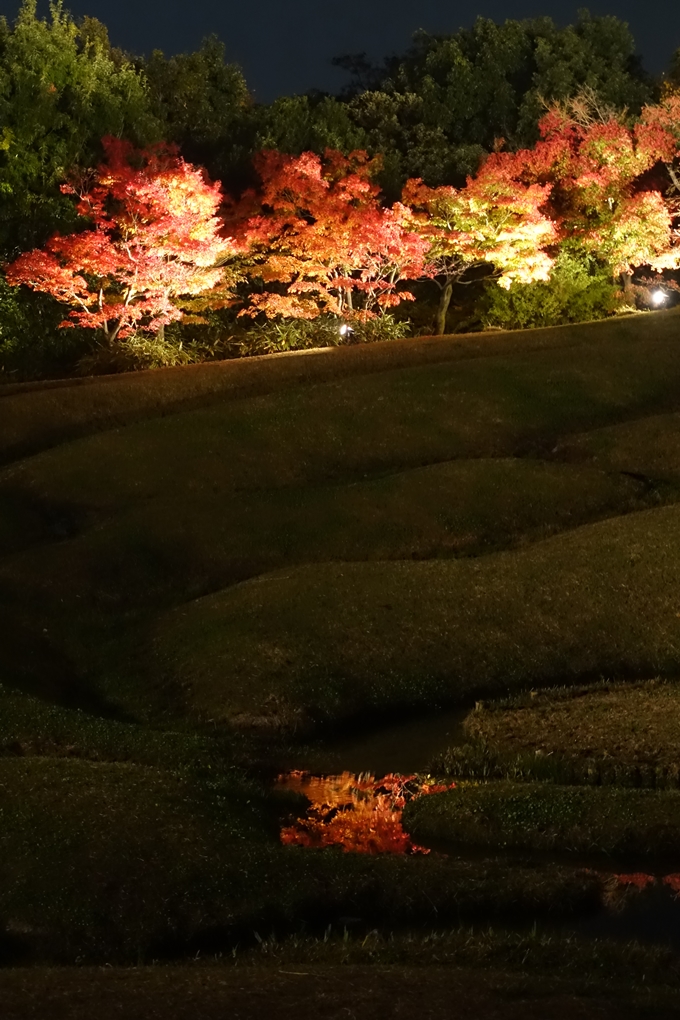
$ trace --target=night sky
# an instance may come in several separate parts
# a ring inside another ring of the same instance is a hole
[[[646,68],[655,73],[664,70],[673,51],[680,47],[680,3],[676,0],[664,0],[653,4],[632,0],[618,0],[565,3],[554,0],[478,0],[474,3],[452,0],[352,0],[333,3],[326,0],[121,0],[66,0],[64,5],[75,16],[90,14],[107,24],[113,44],[132,52],[147,53],[157,47],[169,54],[196,49],[205,35],[215,32],[226,45],[227,58],[240,64],[257,101],[268,102],[280,95],[305,92],[312,87],[335,92],[348,78],[329,64],[334,55],[366,51],[373,60],[406,48],[414,31],[421,28],[433,33],[450,33],[461,27],[469,27],[479,14],[498,22],[547,14],[562,26],[575,20],[577,8],[588,6],[592,14],[612,14],[629,23]],[[14,20],[20,0],[0,0],[0,14]],[[47,11],[47,0],[39,0],[39,11]]]

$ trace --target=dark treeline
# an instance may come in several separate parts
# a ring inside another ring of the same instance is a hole
[[[502,144],[510,148],[532,145],[537,137],[537,123],[549,103],[573,97],[586,87],[607,107],[636,114],[663,86],[643,69],[627,26],[615,17],[594,17],[582,11],[576,24],[560,30],[549,17],[498,24],[479,17],[472,28],[441,37],[418,32],[409,50],[372,67],[361,54],[337,57],[336,63],[348,72],[348,86],[337,96],[319,92],[283,97],[268,105],[254,103],[240,68],[224,60],[224,47],[216,37],[207,38],[197,52],[168,56],[157,50],[145,59],[111,46],[106,26],[91,17],[76,21],[55,2],[47,19],[37,17],[35,0],[25,0],[13,24],[0,20],[0,259],[6,263],[21,252],[43,244],[55,230],[67,232],[77,226],[73,202],[59,190],[66,177],[95,166],[102,156],[101,138],[109,133],[143,146],[163,140],[176,143],[187,160],[205,167],[227,192],[238,192],[253,182],[252,155],[267,147],[293,154],[330,148],[346,152],[359,148],[383,157],[380,184],[389,202],[397,198],[407,177],[421,177],[427,185],[460,184],[478,167],[485,154]],[[62,314],[48,298],[10,298],[4,281],[0,281],[0,365],[7,367],[25,332],[52,332]],[[680,82],[680,59],[676,56],[666,78]]]

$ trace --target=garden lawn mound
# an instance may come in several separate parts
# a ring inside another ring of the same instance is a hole
[[[648,855],[661,859],[676,855],[680,837],[680,791],[668,791],[620,789],[613,787],[564,786],[542,783],[518,783],[500,781],[487,784],[462,783],[454,790],[413,800],[404,810],[403,824],[413,839],[427,845],[437,840],[477,847],[603,854],[644,858]]]
[[[660,482],[675,484],[680,480],[680,414],[655,415],[594,430],[580,435],[570,436],[558,443],[553,453],[557,459],[574,463],[590,463],[604,470],[624,472]]]
[[[649,681],[621,683],[602,681],[594,685],[534,691],[496,702],[479,702],[464,722],[464,729],[471,743],[443,751],[432,764],[434,771],[457,776],[495,778],[503,777],[548,779],[559,782],[607,783],[680,788],[680,683],[654,679]]]
[[[535,540],[560,529],[677,499],[678,486],[661,487],[585,463],[544,465],[563,436],[680,408],[680,362],[674,330],[680,319],[649,316],[618,322],[624,331],[586,327],[580,345],[517,350],[389,370],[280,389],[263,395],[215,400],[209,406],[169,413],[73,440],[6,466],[0,473],[0,638],[6,651],[2,679],[25,689],[77,705],[88,690],[140,717],[166,715],[171,688],[146,673],[144,651],[157,612],[279,567],[315,562],[477,555]],[[642,319],[653,332],[643,342],[624,334]],[[423,679],[423,701],[432,695],[432,683]]]
[[[251,394],[274,392],[297,384],[389,370],[400,367],[495,355],[521,350],[568,348],[586,342],[644,342],[650,333],[649,315],[623,317],[599,322],[503,333],[496,332],[444,337],[425,337],[358,346],[347,346],[107,376],[0,387],[0,462],[6,462],[76,437],[173,412],[182,407],[208,403]],[[678,317],[676,311],[653,313],[653,332],[656,338],[677,341]]]
[[[680,507],[669,506],[588,525],[520,549],[471,560],[381,563],[313,564],[263,576],[171,611],[156,628],[154,673],[168,681],[168,691],[182,692],[177,707],[198,719],[270,723],[298,718],[332,719],[364,711],[381,711],[397,705],[463,702],[483,693],[500,693],[538,685],[572,682],[603,674],[637,676],[678,673],[680,666]]]
[[[48,530],[33,519],[7,514],[4,531],[0,520],[0,548],[10,554],[0,575],[36,592],[48,586],[63,599],[85,594],[97,605],[143,605],[182,601],[284,566],[315,562],[446,558],[473,556],[539,538],[599,518],[642,509],[650,504],[646,487],[636,479],[590,467],[533,460],[481,458],[446,462],[352,481],[251,491],[226,496],[208,491],[198,499],[189,491],[143,500],[93,525],[86,520],[73,526],[81,532],[50,543]]]
[[[284,390],[264,396],[222,401],[209,407],[169,415],[71,441],[5,468],[0,475],[0,493],[9,506],[7,528],[19,529],[23,511],[34,534],[33,517],[43,515],[57,538],[78,531],[82,521],[99,521],[150,499],[225,499],[247,491],[354,481],[455,459],[536,455],[546,457],[565,435],[680,409],[680,364],[678,339],[650,338],[644,344],[604,339],[575,349],[542,350],[408,368]]]

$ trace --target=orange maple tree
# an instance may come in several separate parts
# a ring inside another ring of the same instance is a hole
[[[408,210],[399,203],[388,209],[381,204],[379,189],[373,180],[380,163],[359,150],[347,156],[329,149],[322,158],[309,151],[296,158],[269,149],[256,156],[255,165],[262,183],[259,191],[248,191],[228,209],[229,227],[248,254],[247,275],[263,284],[263,291],[251,293],[248,305],[238,314],[254,316],[262,311],[267,317],[288,316],[312,319],[323,313],[370,316],[414,297],[409,291],[398,289],[399,282],[419,278],[426,274],[425,255],[429,245],[417,232],[409,228]]]
[[[81,326],[101,330],[109,344],[133,334],[139,329],[155,333],[184,314],[172,300],[179,296],[196,295],[216,287],[225,274],[218,264],[235,251],[232,242],[220,235],[221,222],[216,213],[222,199],[220,184],[211,184],[200,170],[182,160],[173,148],[162,145],[137,153],[129,143],[110,137],[103,139],[106,160],[89,179],[61,186],[64,193],[76,196],[78,212],[91,226],[71,235],[54,234],[43,248],[27,252],[6,268],[6,278],[11,285],[23,284],[51,295],[72,308],[62,326]]]

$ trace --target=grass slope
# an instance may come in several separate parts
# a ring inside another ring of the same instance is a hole
[[[404,826],[416,840],[427,842],[444,840],[469,846],[532,850],[633,856],[650,866],[655,857],[668,857],[676,850],[680,836],[680,792],[672,791],[618,789],[614,787],[564,786],[541,783],[517,783],[500,781],[483,785],[462,783],[455,790],[418,799],[407,806],[404,813]]]
[[[680,507],[670,506],[584,526],[524,548],[466,561],[391,562],[309,565],[258,578],[174,610],[158,626],[155,641],[158,669],[185,691],[183,708],[201,718],[227,719],[243,712],[261,716],[268,704],[328,717],[401,704],[466,701],[479,694],[575,680],[591,675],[674,673],[680,670]]]
[[[512,332],[496,332],[448,337],[425,337],[374,344],[316,350],[108,376],[3,386],[0,390],[0,463],[57,445],[73,438],[170,413],[187,406],[196,406],[252,394],[276,392],[300,384],[385,371],[395,368],[492,356],[520,351],[567,348],[593,340],[597,342],[645,341],[649,332],[647,316],[630,316],[601,322]],[[653,330],[657,339],[677,339],[677,312],[655,313]]]
[[[371,924],[421,923],[464,916],[593,908],[602,898],[599,878],[556,868],[509,868],[502,860],[372,859],[279,847],[277,820],[295,805],[277,803],[245,769],[255,753],[238,727],[255,722],[265,728],[469,698],[474,695],[609,673],[673,672],[680,657],[679,577],[680,480],[652,454],[665,442],[670,465],[680,396],[679,317],[670,313],[558,330],[421,342],[185,369],[65,386],[20,389],[0,396],[0,454],[7,462],[0,475],[0,682],[40,698],[0,691],[0,862],[7,879],[0,894],[6,948],[89,959],[134,959],[169,948],[201,945],[210,929],[228,942],[238,925],[296,926],[358,915]],[[635,460],[595,455],[586,444],[596,431],[627,428],[636,433]]]

